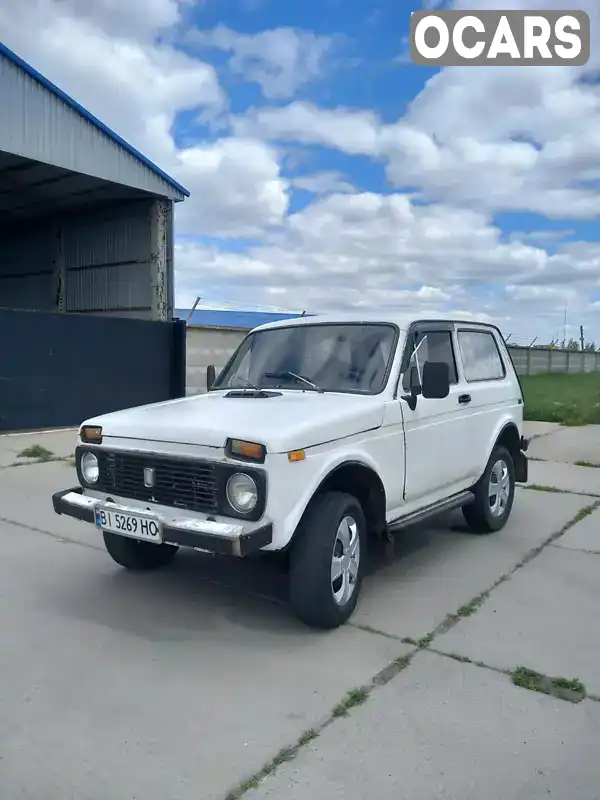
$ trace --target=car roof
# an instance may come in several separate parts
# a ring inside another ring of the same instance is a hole
[[[419,316],[410,313],[368,312],[341,313],[316,314],[274,321],[257,326],[252,330],[258,331],[286,327],[304,325],[333,324],[390,324],[398,326],[402,330],[406,331],[412,324],[420,322],[445,322],[497,330],[496,326],[490,323],[473,319],[467,320],[458,317],[425,315]]]

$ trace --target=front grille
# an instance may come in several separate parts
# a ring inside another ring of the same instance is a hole
[[[208,513],[218,513],[218,494],[215,464],[197,460],[121,452],[98,452],[99,462],[99,480],[97,486],[101,491],[122,497],[151,502],[167,506]],[[144,468],[154,468],[154,487],[146,487],[144,483]]]

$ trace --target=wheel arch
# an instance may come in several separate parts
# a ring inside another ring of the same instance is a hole
[[[363,509],[369,535],[381,535],[386,527],[386,494],[384,485],[378,473],[370,466],[361,461],[354,459],[348,459],[336,465],[324,476],[313,493],[302,515],[301,519],[305,516],[316,499],[329,491],[335,491],[344,492],[351,495],[357,499]]]
[[[515,481],[518,483],[526,483],[528,479],[528,463],[524,451],[524,446],[517,426],[512,420],[503,426],[496,438],[492,451],[499,446],[504,446],[508,451],[512,457],[515,474]]]

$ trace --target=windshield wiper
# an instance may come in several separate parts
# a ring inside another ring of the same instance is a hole
[[[282,371],[284,372],[265,373],[265,377],[272,379],[280,379],[291,378],[302,385],[306,386],[319,393],[324,393],[324,390],[316,384],[307,378],[303,376],[290,371]]]
[[[251,389],[255,391],[261,391],[261,388],[244,378],[239,375],[236,379],[244,382],[245,386],[240,387],[230,386],[227,388],[232,389]]]

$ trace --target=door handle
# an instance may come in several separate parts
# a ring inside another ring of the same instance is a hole
[[[461,404],[467,404],[471,402],[472,398],[470,394],[463,394],[458,397],[458,402]]]

